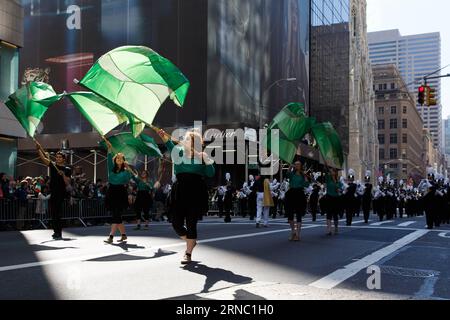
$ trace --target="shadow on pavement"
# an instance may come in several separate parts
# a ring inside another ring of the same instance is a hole
[[[201,293],[207,293],[214,285],[220,281],[224,281],[236,284],[247,284],[252,283],[253,279],[249,277],[243,276],[236,274],[231,271],[218,268],[212,268],[204,265],[197,262],[192,262],[192,263],[183,267],[184,270],[206,276],[204,287]]]
[[[124,253],[111,256],[109,256],[87,260],[89,262],[110,262],[129,261],[150,260],[172,255],[176,254],[176,252],[161,250],[160,248],[153,256],[149,257],[132,255]]]

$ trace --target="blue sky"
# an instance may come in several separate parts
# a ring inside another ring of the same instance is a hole
[[[367,0],[367,16],[368,32],[392,29],[399,29],[402,35],[407,35],[434,32],[440,32],[441,36],[441,47],[442,67],[446,66],[450,64],[450,0],[430,0],[426,1],[420,0]],[[442,80],[442,92],[443,118],[450,116],[450,77]],[[450,73],[450,66],[442,71],[443,74]]]

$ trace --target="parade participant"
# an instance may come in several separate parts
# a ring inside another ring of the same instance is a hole
[[[252,190],[256,192],[256,228],[259,228],[262,221],[264,227],[268,227],[268,222],[270,209],[273,205],[273,200],[271,196],[270,185],[270,180],[260,175],[256,179],[255,183],[253,185]]]
[[[254,182],[255,184],[255,179],[253,175],[249,175],[249,179],[244,188],[245,192],[247,196],[247,206],[250,220],[254,220],[255,219],[256,211],[256,192],[253,188]]]
[[[312,176],[314,176],[314,181],[315,181],[312,187],[312,191],[309,197],[309,207],[311,212],[312,218],[313,223],[317,220],[317,216],[319,204],[319,200],[321,187],[319,182],[318,181],[319,176],[320,178],[320,173],[316,173]]]
[[[56,240],[62,239],[62,228],[61,217],[64,201],[67,196],[67,187],[70,186],[72,170],[65,165],[66,155],[61,152],[57,152],[55,156],[55,162],[52,162],[48,153],[44,150],[40,144],[36,141],[36,146],[39,157],[44,164],[49,167],[50,173],[50,191],[51,195],[49,201],[49,211],[52,221],[54,233],[51,237]]]
[[[428,180],[423,180],[419,186],[419,189],[424,191],[425,194],[423,198],[423,204],[425,211],[427,227],[429,229],[433,229],[436,218],[435,218],[437,207],[436,200],[436,196],[437,186],[434,180],[435,174],[432,168],[427,168],[427,174]]]
[[[399,182],[399,186],[396,193],[396,197],[398,206],[399,218],[403,218],[405,206],[405,185],[403,180],[400,180]]]
[[[188,131],[179,145],[175,146],[174,142],[170,139],[169,135],[162,130],[157,131],[171,153],[171,157],[174,163],[174,171],[177,180],[172,189],[172,200],[171,204],[174,216],[172,218],[172,225],[178,236],[186,242],[186,250],[181,264],[189,264],[192,260],[192,252],[197,243],[197,224],[199,219],[203,214],[207,213],[209,205],[208,201],[209,197],[205,177],[213,177],[215,173],[214,162],[208,157],[206,153],[196,149],[196,145],[203,146],[203,140],[200,134],[196,131]]]
[[[367,224],[369,221],[370,213],[372,202],[372,196],[373,186],[371,183],[371,173],[370,171],[366,171],[365,179],[364,192],[362,198],[362,206],[364,218],[364,222]]]
[[[344,192],[344,197],[343,197],[345,208],[346,220],[346,224],[347,226],[351,226],[353,217],[355,214],[356,193],[357,186],[354,181],[355,177],[355,173],[353,169],[349,169],[349,171],[347,183],[347,187]]]
[[[305,193],[305,189],[309,187],[308,179],[303,170],[302,162],[296,161],[287,175],[290,185],[285,197],[286,203],[286,211],[288,215],[288,220],[291,227],[291,235],[289,239],[291,241],[299,241],[302,224],[302,217],[306,214],[307,200]],[[293,219],[295,214],[296,221]]]
[[[385,213],[385,200],[384,179],[381,175],[378,179],[378,184],[375,190],[374,198],[373,202],[374,214],[378,215],[380,221],[383,221]]]
[[[276,180],[278,179],[272,179],[274,180],[270,183],[270,187],[272,196],[274,202],[274,206],[271,209],[271,214],[273,219],[276,219],[278,208],[279,195],[280,183]]]
[[[387,220],[393,220],[396,215],[396,211],[397,207],[395,191],[395,183],[393,179],[391,179],[389,175],[388,175],[387,179],[385,207],[386,207],[386,212]]]
[[[134,203],[134,207],[136,215],[137,223],[135,230],[141,230],[141,224],[142,212],[144,215],[144,223],[145,221],[144,229],[148,230],[150,215],[150,210],[153,204],[153,193],[154,185],[153,181],[149,178],[149,174],[147,170],[142,171],[140,176],[136,175],[133,175],[132,178],[137,184],[137,194],[136,199]]]
[[[107,160],[108,178],[109,185],[105,199],[106,207],[112,215],[110,235],[104,242],[112,245],[114,236],[118,229],[121,234],[120,242],[125,242],[127,238],[125,227],[123,223],[122,217],[125,213],[128,207],[128,195],[127,186],[134,174],[126,161],[125,157],[122,153],[118,153],[113,157],[113,149],[111,143],[107,140],[105,140],[108,150]]]
[[[231,213],[233,210],[233,201],[235,190],[233,186],[231,181],[231,177],[230,173],[226,173],[226,185],[224,186],[225,190],[225,192],[223,200],[223,205],[225,213],[224,223],[230,223],[231,221]]]
[[[327,235],[332,235],[332,219],[334,222],[334,234],[336,235],[338,234],[339,214],[339,198],[341,195],[344,187],[338,176],[338,170],[333,168],[330,173],[326,178],[326,201]]]

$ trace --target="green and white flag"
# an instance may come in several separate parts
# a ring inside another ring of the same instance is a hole
[[[82,79],[79,84],[104,98],[120,108],[122,113],[134,115],[134,119],[130,119],[131,124],[139,131],[139,125],[143,130],[143,125],[138,122],[151,125],[160,107],[168,97],[178,106],[183,106],[190,84],[188,80],[174,64],[151,49],[143,46],[124,46],[113,50],[107,53],[100,58]]]
[[[40,82],[31,82],[14,92],[5,103],[5,104],[11,111],[16,118],[23,127],[29,136],[34,137],[37,128],[44,115],[50,106],[60,100],[64,96],[56,94],[52,87],[48,84]]]
[[[121,113],[112,111],[114,108],[110,102],[91,92],[77,92],[66,94],[66,95],[74,105],[80,112],[99,133],[100,135],[104,136],[113,129],[122,124],[128,122],[128,117]]]
[[[316,141],[320,151],[325,160],[332,161],[333,165],[342,167],[344,162],[344,156],[341,141],[338,134],[331,123],[327,122],[314,125],[311,130],[312,134]]]
[[[120,133],[110,137],[108,139],[112,146],[114,153],[124,153],[126,160],[130,163],[135,163],[139,155],[146,155],[152,157],[156,157],[160,158],[162,155],[158,147],[150,137],[146,137],[145,141],[139,137],[135,138],[132,133],[126,132],[124,133]],[[103,140],[100,144],[103,148],[107,149],[106,145]]]

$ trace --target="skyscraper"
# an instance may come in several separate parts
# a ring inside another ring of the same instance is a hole
[[[439,76],[438,70],[441,68],[441,44],[440,33],[432,33],[404,36],[400,34],[399,30],[388,30],[376,32],[368,33],[369,51],[371,63],[373,66],[381,64],[395,64],[406,83],[408,90],[416,95],[418,87],[422,84],[423,77],[434,73]],[[440,150],[442,146],[442,105],[440,105],[441,82],[440,79],[433,79],[428,81],[429,85],[437,90],[437,95],[438,105],[429,107],[425,106],[417,106],[419,112],[423,120],[425,128],[429,130],[433,137],[434,146]]]

